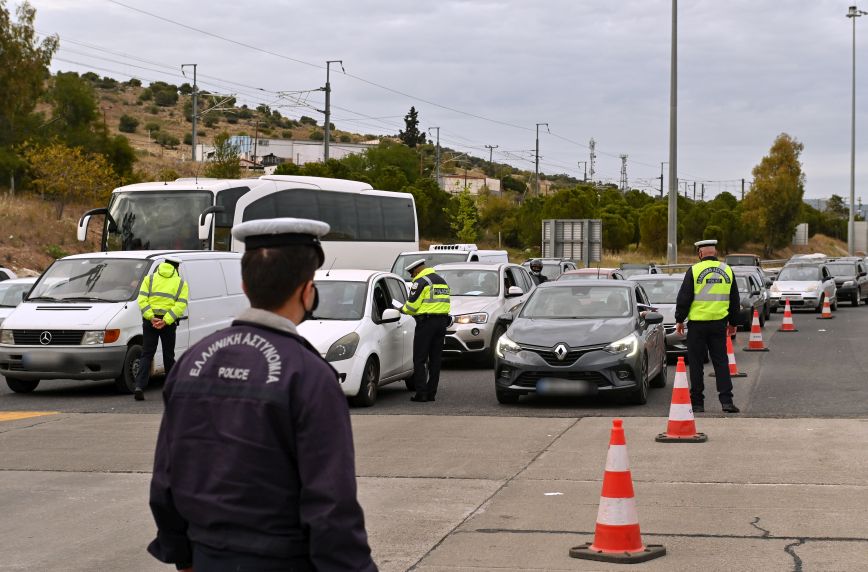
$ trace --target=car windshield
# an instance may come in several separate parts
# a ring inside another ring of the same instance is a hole
[[[416,260],[423,259],[426,261],[426,266],[431,267],[441,264],[455,262],[463,262],[467,260],[467,253],[463,252],[438,252],[433,252],[401,254],[396,258],[392,268],[392,272],[400,276],[407,282],[412,281],[412,277],[404,268]]]
[[[778,281],[820,281],[820,268],[817,266],[791,266],[789,267],[785,267],[778,276]]]
[[[756,266],[757,260],[756,256],[727,256],[725,259],[726,264],[732,266]]]
[[[616,286],[598,286],[579,285],[575,286],[561,286],[537,289],[524,306],[521,313],[522,317],[534,319],[581,319],[629,317],[632,311],[630,301],[629,288]]]
[[[213,197],[209,191],[160,191],[158,192],[137,192],[113,193],[109,207],[109,214],[106,218],[106,251],[131,250],[184,249],[200,250],[202,246],[198,238],[198,219],[203,210],[212,205]]]
[[[675,304],[682,282],[678,280],[653,280],[652,279],[639,281],[649,298],[651,304]]]
[[[497,297],[501,289],[497,271],[489,270],[465,269],[440,269],[436,271],[449,285],[451,296]]]
[[[367,283],[356,281],[315,281],[318,292],[319,303],[312,319],[321,320],[361,320],[364,314],[366,301]]]
[[[856,275],[856,268],[855,264],[851,263],[836,263],[827,265],[828,268],[834,277],[852,277]]]
[[[130,300],[136,297],[143,280],[152,263],[151,259],[126,259],[101,257],[99,258],[81,258],[60,260],[54,263],[40,279],[28,297],[28,300],[59,301],[119,302]]]
[[[749,282],[748,277],[744,276],[735,276],[737,286],[740,293],[749,293]]]
[[[4,307],[8,308],[15,307],[22,302],[24,296],[30,289],[33,285],[33,283],[12,283],[5,281],[0,283],[0,307]]]

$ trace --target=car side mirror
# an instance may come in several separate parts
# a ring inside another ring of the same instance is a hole
[[[867,275],[866,272],[860,272],[858,275],[858,277],[865,277]]]
[[[659,324],[663,324],[664,319],[661,313],[650,311],[645,314],[644,318],[647,324],[652,325]]]
[[[758,296],[762,293],[760,292],[762,291],[756,290],[749,293],[753,296]]]
[[[506,297],[508,298],[515,297],[519,297],[524,295],[524,291],[520,287],[512,286],[508,288]]]
[[[383,311],[380,323],[391,323],[396,322],[400,320],[400,312],[396,309],[390,308]]]

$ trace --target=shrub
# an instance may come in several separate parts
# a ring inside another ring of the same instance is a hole
[[[175,136],[165,132],[158,132],[155,138],[156,142],[163,147],[167,147],[173,150],[179,143],[180,145],[180,140]]]
[[[310,133],[309,138],[310,140],[315,141],[322,141],[324,140],[324,136],[323,132],[318,130],[315,130]]]
[[[183,142],[186,145],[192,145],[192,132],[187,132],[189,133],[185,133],[184,137]]]
[[[165,89],[154,92],[154,100],[156,104],[162,107],[169,107],[174,106],[177,102],[179,97],[177,91]]]
[[[119,131],[126,133],[135,133],[138,126],[140,122],[136,118],[126,114],[125,114],[120,117],[119,122]]]
[[[203,123],[204,125],[212,128],[218,125],[219,121],[218,117],[214,115],[208,115],[204,118]]]
[[[148,105],[147,111],[149,114],[156,115],[160,112],[158,106],[154,105],[150,105],[149,107]]]
[[[352,138],[350,135],[346,134],[342,134],[338,140],[342,143],[350,143],[352,142]]]
[[[149,88],[145,88],[140,94],[138,99],[141,101],[151,101],[153,98],[153,91]]]
[[[281,132],[281,137],[285,139],[292,139],[294,133],[290,130],[285,130]]]
[[[160,131],[161,127],[159,123],[155,122],[147,122],[144,127],[146,131],[156,132]]]
[[[301,116],[299,120],[299,123],[303,125],[309,125],[316,126],[317,124],[316,120],[313,118],[306,116]]]
[[[47,245],[45,252],[53,258],[57,259],[64,258],[70,254],[65,251],[58,245],[53,244],[48,246]]]
[[[140,80],[136,78],[131,78],[126,84],[132,87],[140,87],[142,84],[141,80]]]

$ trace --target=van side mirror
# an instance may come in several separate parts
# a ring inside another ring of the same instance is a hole
[[[82,242],[86,240],[87,236],[87,231],[90,220],[92,216],[101,215],[108,215],[108,208],[98,208],[89,210],[82,215],[78,223],[77,230],[77,240]]]
[[[396,309],[390,308],[383,311],[380,323],[391,323],[396,322],[400,320],[400,312]]]
[[[520,287],[512,286],[508,288],[506,296],[508,298],[514,297],[518,297],[523,296],[524,292]]]
[[[214,220],[214,213],[221,213],[225,212],[225,207],[221,205],[214,205],[216,206],[211,206],[203,210],[199,217],[198,226],[198,240],[205,241],[209,239],[212,225]]]

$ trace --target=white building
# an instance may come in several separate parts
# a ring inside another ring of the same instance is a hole
[[[486,186],[491,193],[501,193],[501,183],[499,179],[489,178],[481,175],[469,174],[455,174],[441,175],[440,180],[440,185],[441,189],[454,194],[461,193],[466,187],[469,191],[471,195],[478,195]]]
[[[261,163],[266,166],[272,166],[285,162],[291,162],[299,166],[312,162],[322,162],[324,157],[324,143],[320,141],[275,139],[260,138],[256,139],[249,136],[231,136],[230,141],[238,150],[240,158]],[[359,144],[351,143],[340,143],[332,141],[329,146],[329,157],[335,159],[340,159],[349,155],[361,153],[370,147],[375,147],[377,143],[368,142]],[[215,149],[213,145],[198,144],[196,152],[197,161],[207,161],[212,155]]]

